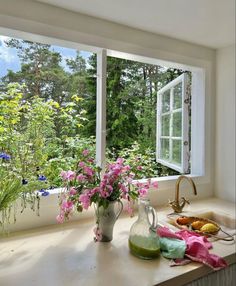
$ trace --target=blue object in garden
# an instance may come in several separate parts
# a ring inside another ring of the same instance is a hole
[[[46,181],[48,179],[43,175],[39,175],[38,178],[39,181]]]
[[[48,191],[44,191],[43,193],[42,191],[42,196],[48,196],[50,193]]]
[[[0,158],[1,158],[5,160],[10,160],[11,158],[11,156],[5,153],[0,153]]]
[[[45,189],[40,189],[39,191],[41,194],[41,196],[48,196],[50,194],[48,190],[47,192]]]

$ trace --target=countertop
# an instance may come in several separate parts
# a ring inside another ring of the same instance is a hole
[[[116,223],[114,229],[113,241],[109,243],[99,242],[95,243],[93,240],[93,230],[95,220],[90,219],[59,225],[50,226],[12,234],[7,237],[0,238],[0,286],[45,286],[49,285],[54,286],[98,286],[108,286],[159,285],[183,285],[193,280],[212,272],[210,268],[198,263],[191,263],[185,266],[169,267],[169,260],[162,257],[155,260],[142,260],[131,255],[128,248],[128,243],[129,229],[137,217],[130,218],[123,215]],[[202,201],[194,201],[184,210],[191,211],[211,210],[220,211],[229,216],[235,217],[235,204],[213,198]],[[214,241],[211,252],[224,257],[229,264],[236,262],[235,253],[235,244],[223,241]],[[160,223],[165,223],[166,215],[171,212],[170,208],[156,208]]]

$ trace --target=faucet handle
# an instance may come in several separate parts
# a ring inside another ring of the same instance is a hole
[[[190,204],[189,200],[183,197],[181,197],[181,201],[186,203],[189,204]]]
[[[168,205],[172,206],[175,202],[175,200],[172,200],[168,199]]]

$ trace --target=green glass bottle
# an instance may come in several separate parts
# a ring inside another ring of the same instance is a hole
[[[159,238],[156,232],[157,220],[157,216],[154,208],[150,206],[150,201],[146,198],[140,198],[139,201],[138,214],[138,218],[136,222],[132,226],[130,230],[129,239],[129,248],[131,253],[136,256],[143,259],[153,259],[159,257],[160,253],[160,247]],[[150,222],[149,217],[150,213],[152,217],[152,222]]]

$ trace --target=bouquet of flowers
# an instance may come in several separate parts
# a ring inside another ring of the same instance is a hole
[[[85,149],[82,153],[82,160],[78,162],[76,171],[68,170],[70,171],[62,171],[61,176],[64,183],[64,187],[59,197],[60,214],[57,217],[57,222],[62,223],[70,218],[74,212],[82,212],[84,208],[86,210],[94,203],[98,207],[103,206],[105,210],[111,202],[124,200],[127,202],[125,208],[132,217],[133,214],[133,207],[136,199],[141,196],[146,196],[149,188],[152,187],[157,188],[157,182],[152,182],[148,179],[145,183],[134,180],[136,175],[131,166],[125,164],[125,160],[123,158],[119,158],[113,163],[107,163],[104,173],[102,169],[96,165],[95,160],[89,156],[89,151]],[[95,229],[95,235],[99,241],[99,224]],[[140,165],[136,169],[139,174],[142,169]]]

